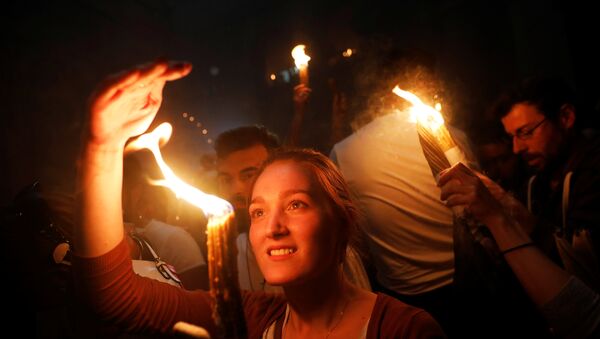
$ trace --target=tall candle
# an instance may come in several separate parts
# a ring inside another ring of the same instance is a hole
[[[210,217],[208,221],[207,230],[208,264],[210,293],[213,298],[215,303],[213,309],[212,317],[220,331],[219,336],[225,338],[246,338],[247,333],[243,310],[240,306],[242,305],[241,295],[239,287],[236,256],[237,254],[235,241],[237,233],[235,225],[233,221],[235,214],[231,213],[221,217]]]
[[[168,140],[172,132],[172,126],[167,123],[163,123],[150,132],[139,137],[127,146],[128,150],[135,150],[146,148],[151,151],[165,179],[152,181],[153,184],[164,186],[172,190],[178,197],[203,210],[208,217],[207,238],[210,293],[214,300],[212,312],[213,319],[219,332],[213,335],[222,338],[246,338],[246,328],[237,273],[237,252],[235,242],[237,229],[233,225],[233,207],[227,201],[212,195],[207,194],[181,180],[165,162],[162,157],[159,146],[159,142]]]

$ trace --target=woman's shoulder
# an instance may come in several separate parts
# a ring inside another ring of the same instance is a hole
[[[248,327],[248,338],[260,338],[267,327],[284,315],[287,302],[284,295],[279,293],[274,293],[254,291],[242,291],[242,298],[245,316]]]

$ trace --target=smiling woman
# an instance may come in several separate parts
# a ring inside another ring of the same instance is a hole
[[[268,281],[284,286],[285,295],[260,292],[242,292],[242,302],[249,338],[268,338],[274,335],[287,338],[309,337],[344,338],[436,338],[445,336],[438,325],[425,311],[409,306],[383,294],[373,294],[348,282],[341,271],[346,245],[355,225],[357,214],[346,185],[339,172],[325,156],[314,151],[294,150],[276,154],[262,169],[256,181],[252,196],[251,242],[261,268]],[[200,290],[188,291],[134,274],[124,236],[120,203],[124,144],[127,139],[145,131],[153,120],[162,100],[162,89],[166,81],[178,79],[190,73],[191,65],[159,62],[132,70],[119,77],[110,79],[92,100],[89,111],[90,121],[81,158],[79,220],[76,231],[73,266],[81,300],[102,318],[126,331],[171,333],[176,322],[182,321],[202,326],[215,338],[220,334],[211,316],[213,300],[208,292]],[[149,109],[141,98],[151,91],[157,99]],[[138,87],[140,83],[146,84],[146,93]]]
[[[342,270],[347,245],[352,242],[357,231],[358,211],[351,198],[349,190],[341,174],[329,159],[316,151],[305,149],[290,149],[276,152],[269,157],[259,172],[253,187],[249,211],[251,216],[250,239],[259,265],[267,281],[283,287],[286,299],[285,314],[273,320],[267,330],[268,334],[287,338],[306,337],[370,338],[375,337],[428,337],[443,336],[439,327],[431,317],[423,311],[411,307],[384,295],[377,295],[357,287],[347,281]],[[414,330],[406,332],[409,326]]]

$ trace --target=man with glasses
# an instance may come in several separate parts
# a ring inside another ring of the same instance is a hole
[[[578,276],[591,287],[597,289],[600,285],[598,260],[600,252],[600,139],[590,130],[584,130],[581,121],[583,111],[577,108],[574,92],[560,79],[538,77],[527,79],[503,95],[494,106],[492,112],[502,123],[506,132],[512,137],[513,152],[523,158],[534,175],[529,181],[527,196],[527,207],[536,218],[529,218],[530,222],[520,224],[527,230],[532,231],[531,236],[542,249],[557,263],[573,274]]]

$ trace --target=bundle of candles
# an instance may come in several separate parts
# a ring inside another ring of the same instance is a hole
[[[403,98],[413,104],[410,108],[411,118],[416,120],[418,134],[423,153],[428,163],[434,177],[437,178],[439,173],[444,170],[459,162],[467,164],[466,158],[463,151],[457,146],[452,137],[445,124],[441,113],[432,107],[425,104],[413,93],[403,90],[397,86],[393,89],[393,93]],[[475,241],[481,244],[490,253],[496,252],[495,245],[489,243],[488,238],[483,232],[483,229],[479,223],[465,213],[464,207],[456,206],[452,208],[455,223],[454,232],[454,246],[470,246],[471,242],[466,239],[471,238]],[[469,232],[471,236],[466,236]]]
[[[128,151],[137,150],[145,148],[151,151],[165,179],[152,181],[153,184],[164,186],[170,189],[180,198],[203,210],[208,219],[207,232],[208,261],[210,286],[210,293],[214,300],[212,316],[219,331],[216,335],[223,338],[246,338],[247,331],[243,311],[237,271],[235,238],[237,229],[231,225],[234,215],[232,206],[226,201],[215,196],[207,194],[181,180],[163,160],[160,150],[159,143],[168,140],[172,132],[171,124],[163,123],[152,131],[139,137],[127,146]]]
[[[237,271],[236,248],[235,240],[237,231],[233,221],[234,214],[232,212],[220,217],[210,217],[207,226],[207,239],[209,271],[210,287],[210,292],[215,301],[215,306],[213,309],[213,318],[218,327],[221,329],[223,338],[246,338],[246,332],[245,321],[241,301]]]
[[[403,98],[413,104],[410,108],[411,117],[416,120],[417,130],[424,155],[428,162],[435,178],[443,170],[459,162],[466,163],[466,158],[462,150],[456,145],[444,123],[441,113],[436,110],[432,107],[425,104],[413,93],[403,90],[397,86],[393,89],[393,93]]]

